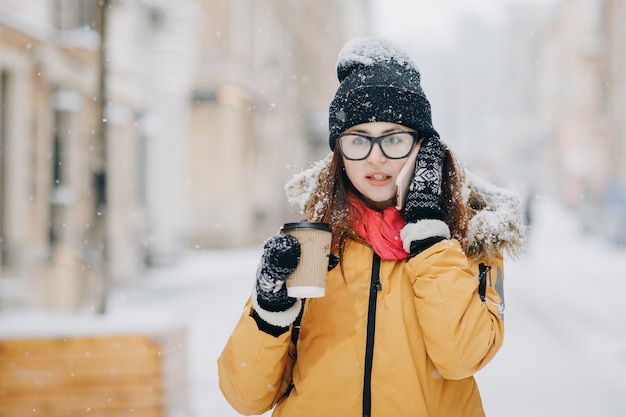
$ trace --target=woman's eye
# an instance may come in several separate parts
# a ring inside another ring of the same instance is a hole
[[[368,140],[362,137],[355,137],[353,141],[351,142],[355,145],[364,145],[367,141]]]
[[[392,145],[400,143],[402,140],[396,136],[391,136],[384,139],[386,143]]]

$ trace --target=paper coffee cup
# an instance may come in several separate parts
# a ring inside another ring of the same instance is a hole
[[[290,235],[296,238],[300,244],[301,250],[300,260],[296,270],[287,279],[286,284],[288,295],[295,298],[315,298],[325,296],[326,279],[328,267],[332,234],[329,224],[320,222],[296,222],[294,223],[286,223],[281,230],[281,233]]]

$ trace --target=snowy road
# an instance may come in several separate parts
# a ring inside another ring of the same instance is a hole
[[[623,300],[626,292],[626,252],[605,246],[595,238],[581,236],[565,213],[549,205],[544,205],[539,213],[527,253],[516,262],[509,262],[505,288],[507,300],[505,344],[493,362],[477,376],[488,416],[614,416],[626,416],[626,305]]]
[[[581,416],[622,417],[626,415],[626,306],[623,300],[626,289],[626,251],[608,248],[596,238],[582,238],[566,213],[548,204],[539,204],[528,252],[520,258],[505,265],[506,327],[505,344],[494,360],[477,377],[488,417],[528,417]],[[183,323],[188,329],[187,345],[190,383],[190,409],[187,417],[233,417],[238,415],[226,403],[218,389],[216,360],[239,316],[252,286],[260,247],[226,251],[190,252],[178,266],[153,270],[140,282],[118,285],[111,294],[110,313],[100,321],[109,321],[108,328],[123,326],[130,320],[148,327],[165,321]],[[0,328],[15,325],[23,329],[25,321],[18,315],[14,317],[0,317]]]
[[[488,417],[518,417],[591,416],[621,417],[626,415],[626,335],[624,323],[626,308],[622,300],[626,287],[626,253],[606,246],[595,238],[586,238],[577,233],[568,215],[550,204],[539,205],[528,251],[521,258],[506,265],[506,331],[505,344],[492,363],[477,375]],[[238,416],[223,399],[217,387],[216,359],[236,321],[252,285],[256,265],[260,252],[259,247],[229,251],[190,253],[182,265],[155,271],[139,285],[119,287],[113,295],[113,304],[119,312],[157,308],[162,312],[166,310],[189,324],[189,348],[191,391],[191,417],[223,417]]]

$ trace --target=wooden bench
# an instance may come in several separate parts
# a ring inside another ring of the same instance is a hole
[[[96,417],[164,417],[183,414],[187,407],[187,370],[185,332],[182,327],[157,334],[124,334],[114,335],[0,339],[0,417],[19,417],[26,416],[49,417],[71,417],[75,416]]]

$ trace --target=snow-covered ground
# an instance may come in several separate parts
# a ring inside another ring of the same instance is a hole
[[[568,213],[553,205],[539,202],[536,225],[531,232],[527,253],[517,261],[507,263],[505,288],[506,307],[505,316],[505,344],[492,363],[477,375],[487,415],[495,417],[540,416],[626,416],[626,304],[623,299],[626,292],[626,250],[613,248],[592,237],[581,235]]]
[[[609,247],[596,238],[581,235],[567,212],[552,204],[540,200],[536,206],[536,219],[526,253],[517,260],[509,260],[506,266],[506,334],[504,346],[491,364],[477,375],[488,417],[625,416],[626,411],[626,304],[622,301],[626,290],[626,251]],[[233,417],[238,415],[226,403],[218,389],[216,360],[238,318],[252,286],[261,247],[254,247],[225,251],[196,251],[188,253],[179,265],[153,270],[139,282],[116,286],[111,294],[110,311],[105,317],[44,317],[26,313],[0,314],[0,334],[43,331],[48,333],[71,326],[93,332],[104,329],[111,331],[131,327],[148,329],[180,324],[187,327],[187,339],[180,342],[187,347],[189,366],[190,408],[188,417]]]

